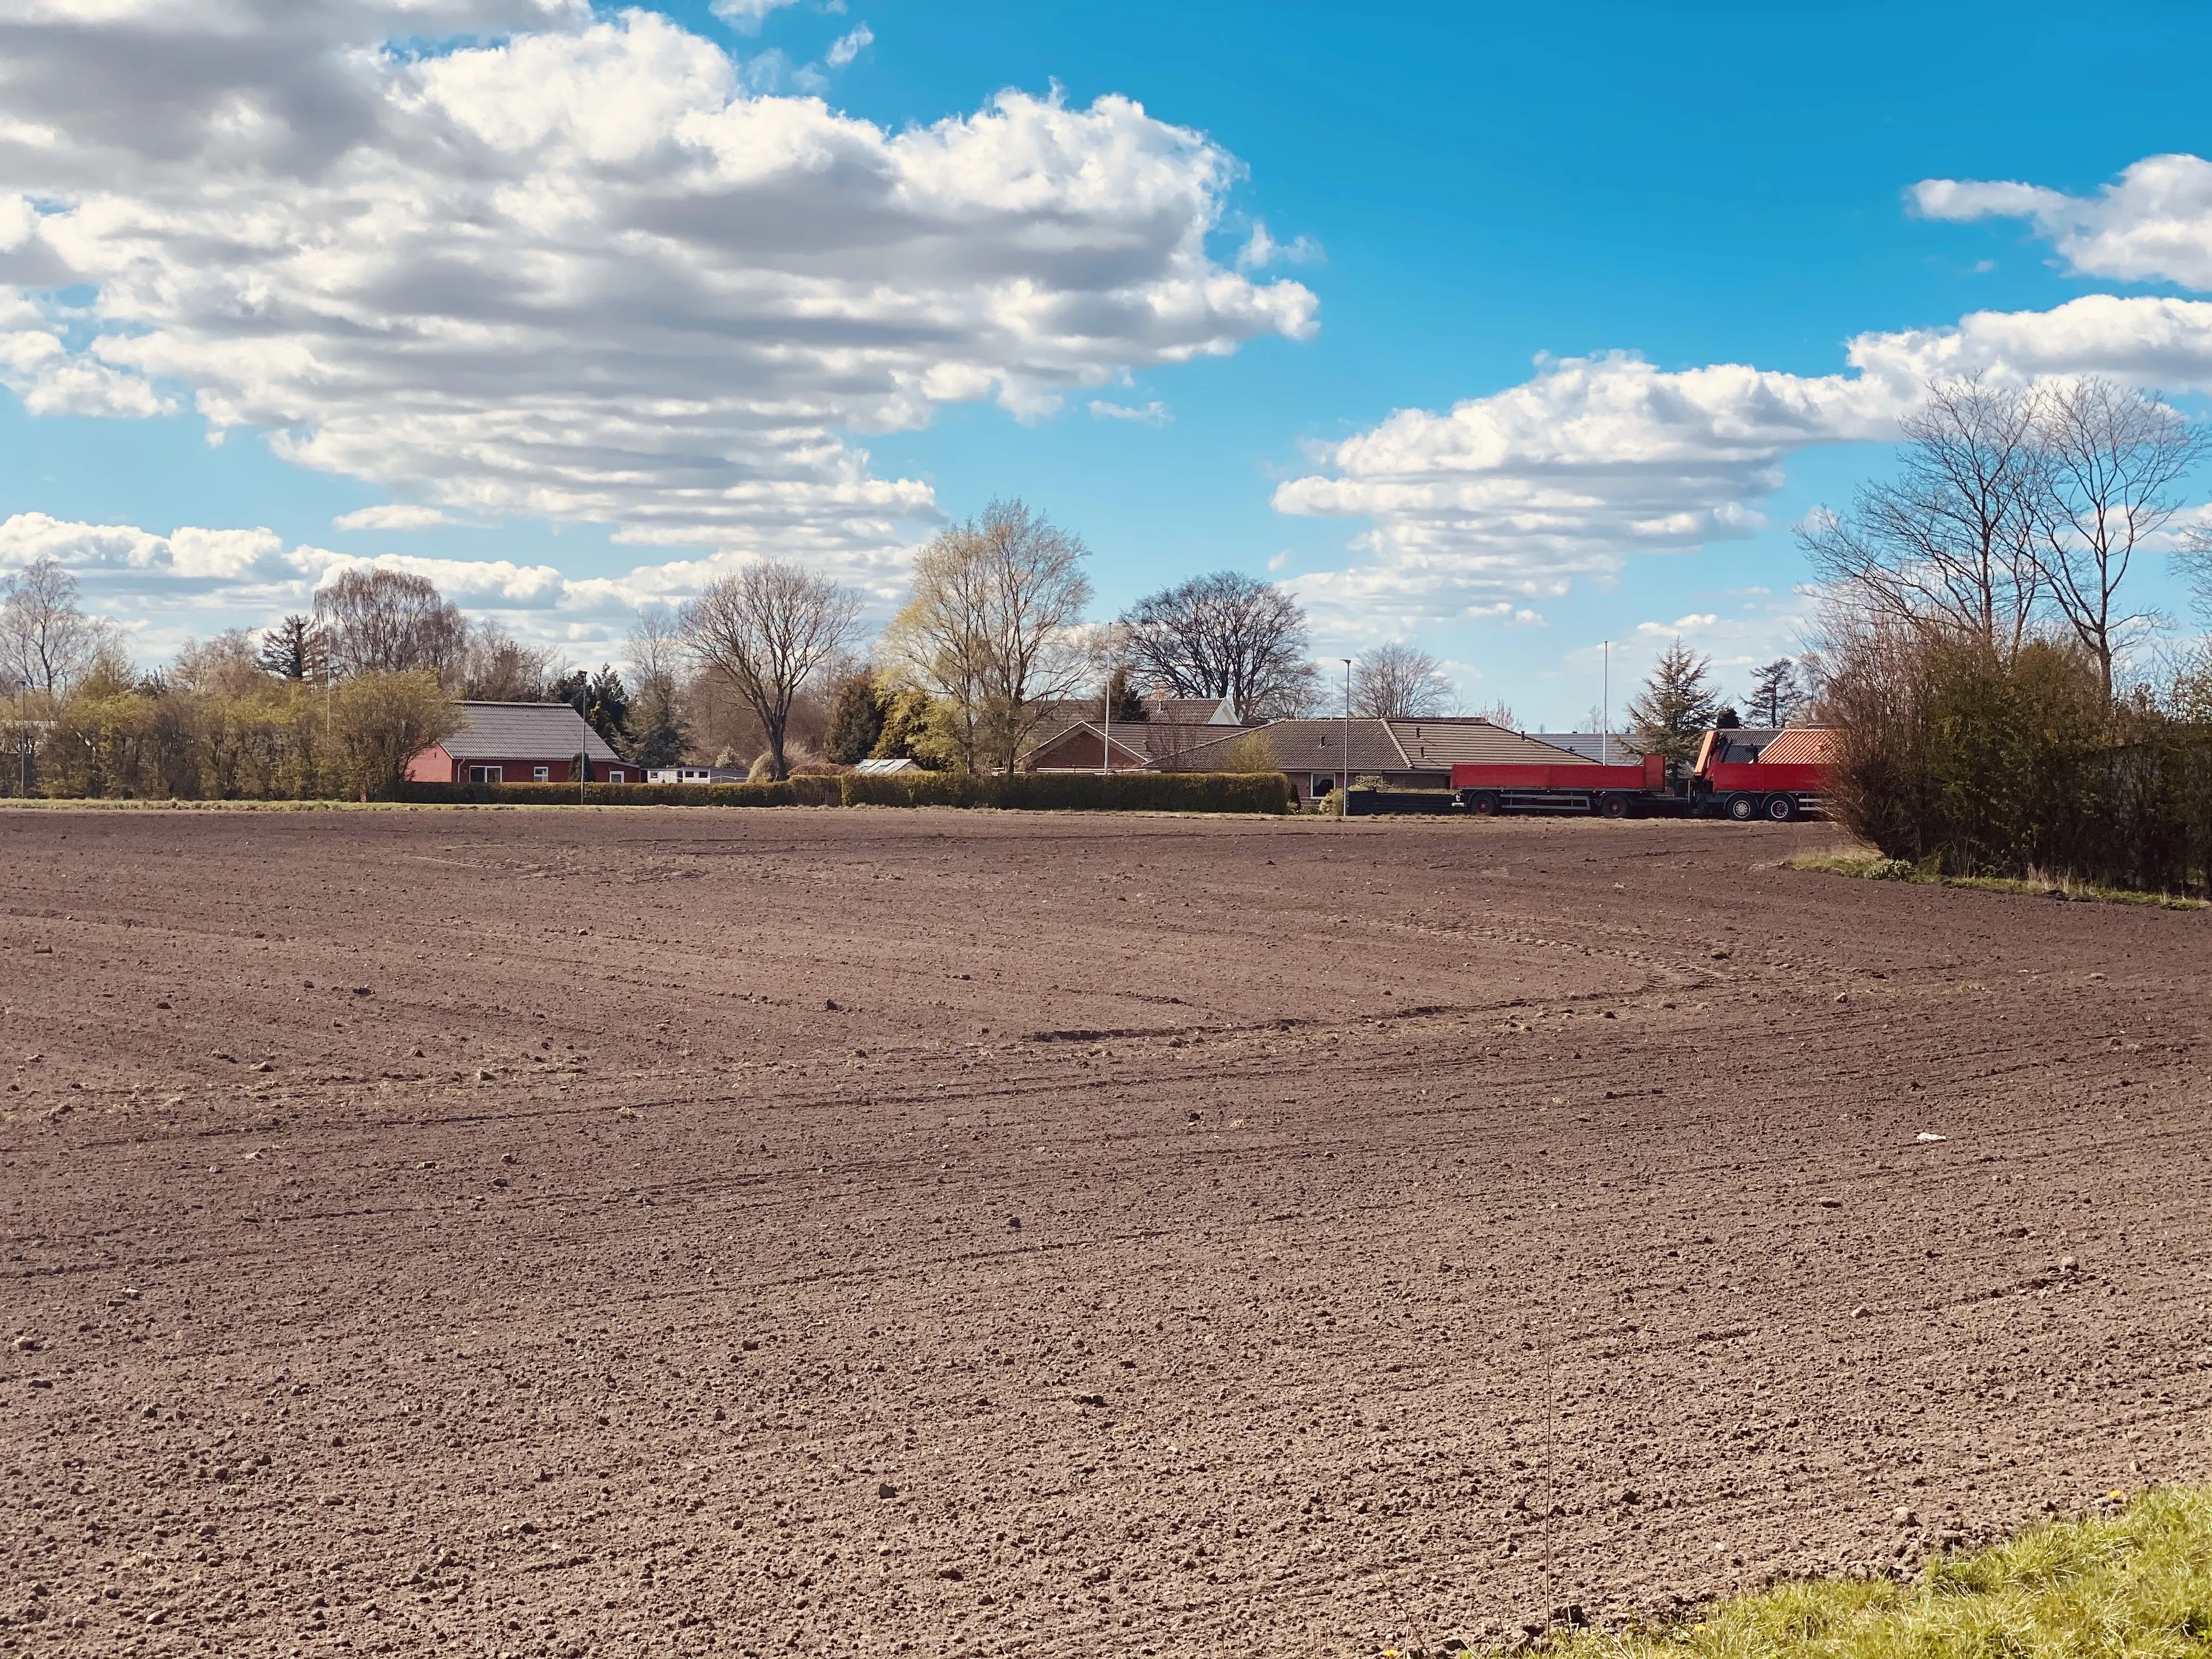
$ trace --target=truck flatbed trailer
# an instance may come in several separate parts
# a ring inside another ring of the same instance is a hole
[[[1556,764],[1484,763],[1455,765],[1451,769],[1451,786],[1463,809],[1480,817],[1514,812],[1589,813],[1619,819],[1648,810],[1666,793],[1665,763],[1660,757],[1650,756],[1637,765],[1607,765],[1595,762]]]
[[[1771,744],[1792,758],[1767,762],[1732,727],[1705,732],[1695,764],[1674,777],[1662,757],[1648,754],[1638,765],[1623,766],[1589,762],[1549,764],[1462,764],[1451,768],[1451,789],[1462,809],[1478,816],[1517,813],[1588,814],[1613,818],[1668,816],[1724,816],[1739,822],[1785,822],[1820,811],[1826,782],[1826,754],[1828,732],[1816,728],[1792,728]]]

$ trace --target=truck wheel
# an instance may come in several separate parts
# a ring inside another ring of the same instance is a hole
[[[1768,799],[1765,806],[1765,816],[1772,822],[1785,823],[1792,821],[1797,815],[1796,805],[1793,797],[1786,794],[1776,794]]]
[[[1500,809],[1498,795],[1488,792],[1476,792],[1466,798],[1468,811],[1477,816],[1496,816]]]
[[[1758,816],[1759,804],[1757,798],[1746,794],[1735,794],[1729,799],[1725,809],[1730,819],[1739,822],[1751,822]]]
[[[1629,815],[1629,803],[1625,797],[1615,794],[1601,797],[1597,808],[1599,815],[1608,819],[1624,819]]]

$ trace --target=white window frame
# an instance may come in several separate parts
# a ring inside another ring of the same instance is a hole
[[[496,785],[503,782],[503,766],[471,765],[469,782]]]
[[[544,766],[533,767],[533,781],[539,782],[550,781],[550,767]]]

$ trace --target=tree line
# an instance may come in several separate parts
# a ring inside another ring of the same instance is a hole
[[[459,729],[461,700],[569,703],[623,757],[645,769],[708,763],[769,780],[873,757],[908,758],[931,769],[980,774],[1011,772],[1048,719],[1073,705],[1129,723],[1146,718],[1146,693],[1229,702],[1240,718],[1256,720],[1343,707],[1312,659],[1306,616],[1286,592],[1236,571],[1200,575],[1148,595],[1109,623],[1086,621],[1093,599],[1082,538],[1017,499],[945,529],[916,555],[908,599],[874,641],[863,640],[860,594],[787,560],[758,560],[715,581],[686,605],[641,609],[617,663],[580,668],[459,609],[422,575],[380,568],[344,570],[316,593],[312,611],[188,645],[168,664],[141,672],[115,623],[87,613],[69,571],[47,559],[0,583],[0,674],[15,694],[4,715],[16,761],[0,787],[13,791],[27,769],[45,793],[227,798],[351,797],[389,793],[410,757]],[[1433,657],[1395,643],[1364,654],[1352,687],[1355,714],[1421,718],[1451,708],[1454,690]]]

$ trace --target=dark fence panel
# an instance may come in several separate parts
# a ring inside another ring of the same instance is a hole
[[[1012,810],[1151,810],[1285,814],[1292,806],[1288,779],[1279,774],[1240,775],[1216,774],[1032,774],[977,776],[917,772],[887,775],[799,775],[777,783],[723,785],[604,784],[465,784],[402,783],[394,799],[411,804],[568,804],[725,806],[848,805],[994,807]]]
[[[1449,792],[1403,790],[1376,790],[1354,788],[1348,793],[1346,816],[1425,815],[1447,814],[1457,810],[1455,795]]]

